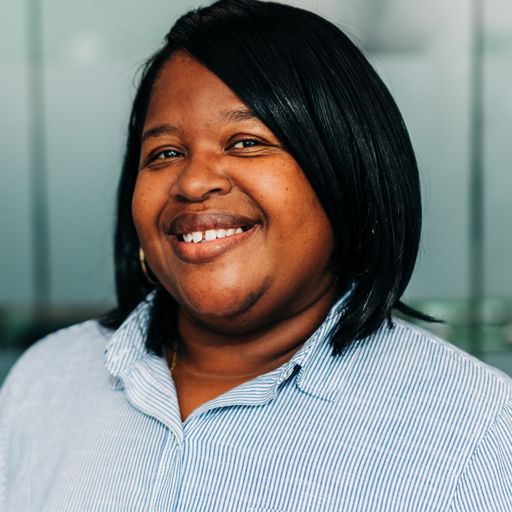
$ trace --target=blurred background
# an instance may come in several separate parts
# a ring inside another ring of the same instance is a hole
[[[120,169],[129,108],[134,92],[134,77],[143,60],[158,48],[164,35],[179,15],[201,3],[191,0],[121,0],[74,2],[63,0],[2,0],[0,7],[0,241],[0,382],[22,351],[48,331],[103,313],[114,305],[112,247],[115,190]],[[508,0],[307,0],[290,2],[320,13],[344,29],[364,51],[391,90],[406,120],[417,155],[422,175],[425,219],[422,245],[416,271],[405,296],[408,303],[446,320],[446,324],[427,327],[459,346],[512,375],[512,175],[511,169],[512,85],[512,2]]]

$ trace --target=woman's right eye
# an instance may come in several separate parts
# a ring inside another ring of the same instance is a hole
[[[173,149],[166,149],[153,154],[150,158],[151,161],[159,160],[170,159],[178,157],[181,153]]]
[[[183,153],[175,149],[169,148],[165,149],[157,149],[147,155],[143,160],[142,167],[146,166],[153,167],[159,167],[159,165],[168,163],[184,155]]]

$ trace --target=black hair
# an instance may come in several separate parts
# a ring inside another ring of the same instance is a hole
[[[131,212],[131,202],[137,176],[141,136],[152,87],[163,64],[177,51],[185,51],[219,77],[280,140],[301,167],[316,193],[330,221],[335,236],[332,263],[341,296],[350,282],[355,281],[356,285],[332,340],[334,354],[339,353],[354,340],[372,334],[386,319],[390,322],[393,309],[424,320],[432,320],[399,301],[410,279],[418,253],[422,216],[419,177],[416,160],[403,119],[389,91],[362,53],[340,29],[325,19],[309,11],[283,4],[253,0],[220,0],[209,6],[190,11],[177,21],[166,36],[164,45],[144,66],[130,117],[126,150],[118,194],[118,212],[115,239],[115,271],[118,308],[103,319],[104,326],[117,327],[153,288],[142,273],[138,261],[139,244]],[[177,334],[176,323],[177,302],[158,284],[146,344],[149,349],[161,355]]]

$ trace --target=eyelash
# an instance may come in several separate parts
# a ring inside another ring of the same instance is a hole
[[[241,139],[237,141],[230,145],[228,149],[248,149],[256,147],[265,144],[255,139],[246,138],[248,139]],[[172,149],[165,149],[150,156],[149,162],[153,162],[159,160],[163,160],[175,158],[181,155],[182,153],[176,150]],[[250,143],[250,145],[239,148],[234,148],[238,144],[243,144],[246,143]],[[168,157],[162,156],[166,153],[171,153],[174,155]]]
[[[180,152],[173,149],[167,149],[160,151],[155,154],[152,157],[151,155],[151,160],[160,160],[167,159],[160,156],[166,153],[174,153],[174,157],[175,157],[181,154],[180,153]],[[169,158],[173,158],[173,157],[169,157]]]
[[[235,145],[242,143],[248,143],[246,142],[255,143],[248,146],[244,146],[244,148],[250,147],[249,148],[257,146],[262,144],[261,142],[255,139],[241,139],[237,141],[230,146],[232,148],[234,148]]]

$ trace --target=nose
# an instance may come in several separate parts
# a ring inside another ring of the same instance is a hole
[[[232,188],[232,184],[228,174],[217,157],[210,154],[203,155],[190,155],[187,162],[180,170],[176,180],[171,189],[171,193],[178,201],[196,202],[200,202],[205,200],[211,196],[217,194],[221,195],[229,193]]]

